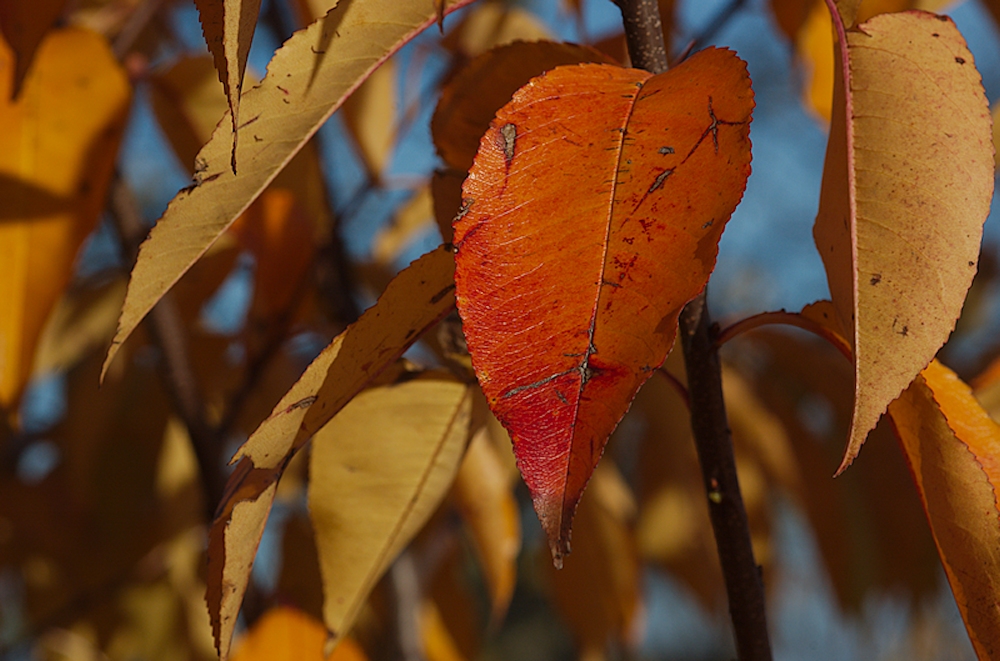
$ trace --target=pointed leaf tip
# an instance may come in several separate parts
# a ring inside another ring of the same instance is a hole
[[[574,510],[612,432],[641,385],[663,361],[676,336],[677,318],[683,306],[703,289],[713,268],[722,229],[742,196],[750,169],[749,125],[754,100],[745,64],[731,51],[709,48],[662,75],[592,63],[557,68],[527,84],[497,115],[483,139],[463,191],[467,211],[455,220],[456,295],[477,377],[495,415],[509,431],[521,471],[548,539],[556,566],[568,552]]]

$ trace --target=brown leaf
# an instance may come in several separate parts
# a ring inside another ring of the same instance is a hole
[[[4,101],[16,98],[20,93],[23,84],[39,48],[47,33],[51,30],[66,8],[67,0],[44,0],[28,2],[24,0],[8,0],[0,4],[0,32],[12,52],[13,68],[13,77],[9,90],[5,95]],[[0,50],[6,50],[2,44]]]
[[[584,652],[604,650],[610,639],[628,645],[635,645],[641,611],[640,565],[631,530],[635,507],[631,493],[611,461],[603,463],[595,472],[591,488],[579,507],[576,526],[577,549],[560,570],[550,568],[554,602],[568,623]]]

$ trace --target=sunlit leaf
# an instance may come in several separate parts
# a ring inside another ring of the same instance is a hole
[[[293,301],[312,265],[317,243],[330,232],[332,221],[315,145],[308,143],[293,158],[261,195],[230,227],[230,231],[256,258],[254,297],[250,314],[256,320],[268,321],[284,311]],[[211,60],[206,56],[184,58],[168,69],[151,77],[152,103],[158,119],[182,163],[193,169],[198,149],[210,139],[212,132],[227,109],[225,97],[216,83]]]
[[[16,102],[10,100],[14,68],[11,53],[0,42],[0,161],[0,324],[0,410],[14,406],[31,371],[36,343],[46,319],[71,277],[77,249],[95,226],[104,203],[130,98],[130,90],[125,74],[102,37],[81,28],[51,31],[38,50],[30,73]]]
[[[995,659],[1000,652],[1000,515],[997,505],[997,486],[1000,482],[1000,427],[977,403],[968,387],[950,370],[934,360],[890,408],[889,412],[911,467],[944,568],[970,638],[980,659]]]
[[[796,44],[797,55],[804,65],[806,73],[803,94],[806,107],[814,112],[823,120],[829,121],[832,113],[832,96],[834,85],[834,57],[833,48],[834,34],[829,12],[822,0],[772,0],[772,5],[780,26]],[[915,4],[910,0],[835,0],[847,27],[852,27],[856,23],[865,21],[878,14],[903,11]],[[796,32],[787,32],[794,28]]]
[[[232,127],[232,146],[231,165],[235,173],[237,165],[236,152],[238,133],[240,100],[249,52],[262,0],[195,0],[205,40],[213,57],[219,80],[223,85],[228,102]]]
[[[469,386],[452,378],[431,374],[363,392],[314,437],[310,466],[309,504],[318,546],[324,589],[324,620],[334,644],[349,631],[362,604],[391,562],[422,526],[447,492],[457,470],[469,436],[472,396]]]
[[[989,114],[979,74],[952,20],[919,11],[880,15],[850,31],[835,17],[839,37],[833,123],[827,153],[820,207],[813,234],[826,268],[834,306],[854,351],[856,402],[841,472],[851,463],[887,406],[934,357],[953,329],[976,269],[983,223],[989,210],[993,187],[993,164]]]
[[[226,495],[209,535],[208,603],[221,659],[226,659],[235,624],[260,539],[274,498],[277,483],[291,456],[374,378],[397,359],[425,330],[453,309],[453,261],[450,252],[442,247],[414,262],[394,279],[375,305],[338,337],[320,354],[233,458],[235,469],[227,485]]]
[[[609,437],[640,386],[663,361],[676,336],[677,319],[682,307],[702,290],[714,266],[718,239],[742,194],[750,167],[749,124],[753,101],[745,66],[731,51],[709,49],[655,78],[646,72],[594,64],[560,67],[531,82],[498,114],[486,135],[463,190],[464,209],[455,222],[457,298],[476,374],[494,412],[511,434],[520,466],[557,563],[568,552],[572,513]]]
[[[210,141],[198,155],[195,186],[179,192],[144,244],[132,274],[120,323],[107,358],[109,364],[123,342],[157,301],[259,194],[343,101],[380,63],[433,23],[436,15],[432,0],[342,0],[332,12],[291,37],[275,54],[264,81],[241,96],[241,139],[236,150],[242,173],[237,177],[230,167],[231,123],[221,121]],[[472,0],[457,0],[448,4],[448,13],[468,3]]]

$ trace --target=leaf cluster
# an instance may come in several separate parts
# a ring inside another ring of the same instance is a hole
[[[260,13],[260,0],[196,1],[208,54],[188,53],[171,27],[171,4],[43,1],[0,6],[0,650],[30,647],[40,657],[443,659],[528,655],[578,654],[597,658],[634,653],[644,624],[644,568],[669,571],[708,613],[726,608],[708,508],[723,496],[702,479],[692,435],[685,363],[673,342],[682,306],[705,289],[723,229],[747,182],[752,94],[744,64],[730,51],[703,48],[716,27],[672,47],[674,2],[659,1],[673,68],[659,77],[628,68],[624,34],[588,39],[583,1],[563,3],[587,45],[557,43],[540,19],[511,2],[461,0],[301,0]],[[935,595],[940,561],[979,659],[993,658],[1000,647],[998,453],[996,345],[979,346],[971,362],[952,347],[979,339],[998,270],[979,245],[994,186],[989,110],[971,54],[954,24],[924,3],[772,0],[772,17],[809,73],[802,102],[831,126],[815,233],[832,296],[797,313],[764,312],[717,329],[726,404],[754,552],[770,596],[792,575],[780,562],[776,529],[787,504],[806,514],[840,607],[857,613],[875,591],[901,591],[917,601]],[[175,160],[191,178],[151,229],[118,150],[141,105],[146,103]],[[428,121],[439,167],[412,176],[400,162]],[[283,42],[259,81],[248,61],[263,31]],[[533,503],[557,560],[573,546],[562,570],[552,568],[527,506]],[[30,405],[52,391],[65,410],[37,417]],[[246,290],[239,318],[222,324],[216,310]],[[659,91],[678,102],[645,115],[634,108]],[[913,649],[952,645],[947,637],[916,641]],[[813,332],[770,329],[773,322]]]

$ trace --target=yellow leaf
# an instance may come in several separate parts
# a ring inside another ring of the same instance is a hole
[[[347,129],[357,145],[363,163],[372,181],[379,182],[391,158],[396,141],[398,101],[397,97],[398,69],[395,59],[390,59],[372,73],[344,103],[341,112]]]
[[[104,203],[131,95],[126,76],[103,39],[94,33],[76,28],[51,31],[40,47],[17,102],[10,102],[12,54],[0,43],[0,221],[0,409],[14,407],[31,370],[37,340],[47,316],[70,279],[77,250],[96,223]]]
[[[308,143],[229,230],[257,257],[254,297],[251,313],[254,319],[268,319],[283,312],[292,301],[311,267],[317,243],[323,239],[333,225],[316,148]],[[152,102],[157,117],[182,163],[193,169],[198,150],[207,141],[226,110],[225,96],[215,83],[211,59],[206,56],[183,58],[169,69],[151,77]]]
[[[261,0],[195,0],[207,46],[213,57],[219,80],[223,85],[229,106],[232,128],[231,168],[235,174],[236,166],[240,100],[246,66],[260,8]]]
[[[314,436],[310,466],[309,504],[315,531],[324,588],[324,619],[334,644],[349,631],[362,604],[394,558],[421,528],[446,493],[456,473],[468,438],[472,404],[471,387],[453,378],[429,373],[422,377],[364,391]]]
[[[149,77],[151,103],[159,124],[182,164],[190,173],[194,172],[196,156],[224,116],[228,107],[224,92],[219,89],[211,57],[205,55],[181,57],[166,70],[157,71]]]
[[[208,144],[199,152],[195,186],[179,192],[142,246],[131,278],[118,329],[107,357],[108,364],[147,312],[256,197],[344,100],[381,62],[437,19],[433,0],[342,0],[334,11],[293,36],[275,53],[264,81],[241,97],[242,120],[239,132],[244,136],[236,150],[242,173],[236,177],[229,164],[232,129],[228,122],[220,123]],[[472,0],[455,0],[447,5],[448,13],[467,4]]]
[[[35,55],[47,32],[51,29],[62,14],[67,4],[67,0],[41,0],[29,2],[22,0],[8,0],[0,4],[0,30],[4,39],[11,48],[14,62],[13,77],[10,89],[4,92],[4,101],[18,96]]]
[[[521,535],[519,513],[508,471],[489,438],[489,430],[484,426],[473,437],[455,481],[453,493],[457,507],[470,531],[476,553],[484,572],[491,599],[493,621],[499,623],[503,618],[514,592],[517,572],[516,560],[521,544]]]
[[[950,19],[916,11],[881,15],[848,32],[836,16],[839,38],[833,118],[818,214],[814,230],[817,247],[823,259],[838,320],[854,350],[855,402],[847,448],[839,473],[851,463],[887,406],[934,357],[954,327],[976,268],[983,224],[989,210],[993,187],[993,164],[989,113],[979,75],[962,38]]]
[[[995,659],[1000,655],[1000,516],[997,506],[997,486],[1000,481],[1000,428],[976,402],[969,388],[950,370],[934,360],[891,406],[889,412],[911,467],[944,568],[973,645],[980,659]]]
[[[345,640],[331,656],[324,655],[327,633],[322,623],[296,609],[280,606],[271,609],[260,618],[242,641],[235,654],[231,657],[233,661],[366,661],[367,657],[357,643],[350,639]]]
[[[497,46],[505,45],[518,40],[529,41],[550,39],[550,34],[543,24],[531,13],[521,8],[502,1],[489,0],[476,4],[474,9],[466,14],[459,25],[446,36],[442,43],[447,48],[466,57],[475,57]]]
[[[208,602],[219,653],[225,661],[256,551],[275,493],[276,484],[289,460],[307,440],[346,405],[365,386],[403,353],[423,332],[454,308],[453,257],[443,246],[412,263],[394,279],[376,304],[336,338],[314,361],[232,459],[237,464],[227,485],[226,495],[209,535]]]

